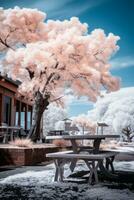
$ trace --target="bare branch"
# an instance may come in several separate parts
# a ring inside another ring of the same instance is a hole
[[[10,49],[15,50],[10,46],[6,43],[6,42],[1,39],[3,38],[0,38],[0,42],[6,47]]]
[[[55,73],[53,73],[55,72],[51,73],[47,79],[47,80],[42,91],[44,93],[45,90],[47,85],[49,84],[51,80]]]
[[[59,62],[57,62],[54,68],[56,68],[54,69],[58,68]]]
[[[47,85],[52,81],[52,78],[53,78],[53,82],[54,80],[59,80],[60,79],[60,75],[56,74],[55,72],[53,72],[49,75],[42,91],[44,93],[45,90]],[[56,63],[56,65],[55,65],[55,69],[58,68],[59,62]],[[57,75],[56,77],[55,75]],[[46,75],[47,76],[47,74]],[[55,77],[54,76],[55,76]]]
[[[100,50],[100,52],[96,52],[94,55],[96,59],[97,60],[103,63],[104,64],[106,64],[103,60],[98,58],[97,55],[104,53],[103,52],[103,50]]]
[[[5,38],[5,39],[0,38],[0,42],[6,47],[10,49],[14,50],[7,42],[7,41],[11,34],[15,32],[17,29],[18,28],[13,29],[12,30],[10,26],[9,28],[9,32]]]
[[[27,72],[28,70],[29,76],[32,80],[34,76],[34,72],[30,71],[29,68],[26,68]]]
[[[75,62],[79,62],[80,59],[82,59],[82,56],[78,54],[72,54],[68,57],[74,60]]]
[[[63,95],[59,97],[50,101],[51,103],[59,100],[65,96],[66,95]]]

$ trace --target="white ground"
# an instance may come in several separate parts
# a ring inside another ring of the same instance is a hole
[[[14,199],[12,200],[21,199],[34,199],[57,200],[64,200],[68,199],[73,200],[108,200],[133,200],[134,198],[134,193],[128,189],[111,189],[105,186],[102,183],[94,186],[90,186],[87,184],[81,184],[68,182],[62,183],[55,183],[53,182],[54,172],[54,164],[50,164],[46,166],[42,166],[42,171],[35,171],[37,170],[28,171],[21,173],[9,176],[0,180],[0,191],[1,195],[0,198],[1,200],[8,199]],[[132,162],[116,162],[115,164],[115,168],[119,170],[123,170],[130,171],[134,172],[134,161],[130,161]],[[80,170],[82,166],[82,169],[86,170],[86,166],[85,165],[84,167],[82,163],[80,163],[76,170]],[[23,198],[18,197],[18,190],[16,194],[17,187],[19,191],[19,195],[23,195]],[[66,174],[68,174],[70,170],[66,170]],[[68,166],[66,166],[66,169],[68,169]]]

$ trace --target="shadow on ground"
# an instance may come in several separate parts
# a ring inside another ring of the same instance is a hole
[[[108,188],[115,189],[127,189],[125,188],[132,190],[134,193],[134,172],[127,171],[123,172],[125,171],[116,171],[116,174],[115,172],[116,177],[112,178],[104,177],[104,174],[99,173],[99,175],[98,173],[100,183],[103,183],[103,186],[107,186]],[[88,171],[79,171],[81,172],[74,173],[68,177],[73,178],[78,178],[82,177],[84,178],[80,178],[83,180],[79,180],[78,184],[84,183],[88,183],[88,176],[86,178],[86,176],[90,172]],[[73,181],[73,179],[72,178],[71,182],[77,182],[75,181],[77,180]]]
[[[88,179],[87,172],[83,171],[79,171],[81,172],[77,172],[70,176],[68,180],[67,181],[66,179],[64,183],[59,183],[43,184],[35,183],[34,185],[20,186],[17,184],[4,184],[0,185],[0,200],[118,200],[133,200],[134,198],[134,172],[128,172],[118,171],[116,172],[117,178],[118,179],[114,179],[103,177],[101,173],[99,173],[99,176],[100,184],[92,186],[88,185],[87,183]],[[85,176],[83,178],[79,179],[81,176]]]

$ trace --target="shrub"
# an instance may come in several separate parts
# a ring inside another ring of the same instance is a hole
[[[53,145],[54,144],[59,147],[65,147],[70,146],[70,142],[62,139],[57,140],[59,139],[57,139],[53,141]]]
[[[30,147],[34,144],[33,143],[30,139],[15,139],[15,140],[10,142],[11,145],[21,147]]]

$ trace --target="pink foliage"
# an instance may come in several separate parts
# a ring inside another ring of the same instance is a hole
[[[6,47],[14,45],[17,43],[21,43],[25,44],[30,42],[34,42],[35,41],[40,40],[40,34],[41,30],[40,29],[41,27],[44,23],[43,22],[46,17],[46,14],[35,9],[29,9],[25,8],[21,9],[18,7],[13,8],[15,9],[11,9],[3,10],[1,7],[0,14],[0,27],[1,31],[0,33],[1,43],[0,48],[2,51]],[[7,46],[5,46],[1,41],[6,42]]]
[[[85,115],[79,115],[79,116],[74,118],[72,122],[72,125],[77,125],[83,128],[92,132],[93,133],[95,133],[96,129],[96,125],[97,127],[96,123],[87,118]]]
[[[77,96],[85,95],[90,97],[88,99],[95,101],[100,92],[102,85],[109,91],[113,91],[119,89],[119,82],[117,78],[112,77],[109,71],[110,66],[109,64],[109,60],[112,54],[117,51],[119,47],[116,44],[119,38],[111,33],[107,36],[105,35],[104,31],[100,29],[96,29],[90,33],[88,33],[88,27],[86,23],[82,24],[78,18],[74,17],[69,20],[59,21],[49,20],[45,23],[46,14],[35,9],[28,9],[24,8],[22,9],[15,7],[14,9],[0,10],[0,50],[6,52],[4,61],[3,62],[3,71],[8,74],[8,76],[15,80],[18,80],[22,83],[19,88],[20,94],[34,100],[36,92],[39,91],[43,95],[49,95],[51,100],[55,99],[63,93],[63,89],[68,86],[72,88]]]

